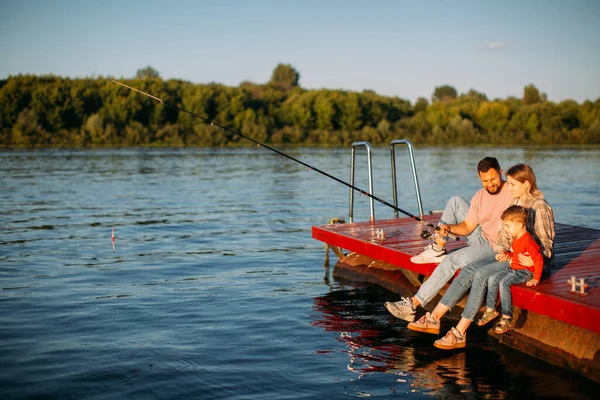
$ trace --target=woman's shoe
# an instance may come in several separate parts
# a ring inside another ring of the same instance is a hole
[[[434,346],[441,349],[448,350],[460,348],[464,348],[466,345],[466,335],[461,335],[459,331],[453,326],[449,332],[442,338],[435,341]]]

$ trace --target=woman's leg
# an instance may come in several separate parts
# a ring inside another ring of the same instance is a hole
[[[454,307],[457,303],[472,285],[473,277],[479,268],[479,264],[476,263],[470,264],[462,269],[457,277],[452,282],[444,295],[432,313],[433,318],[439,319],[450,309]],[[436,312],[439,308],[443,313]]]
[[[464,247],[455,251],[450,253],[437,267],[427,281],[426,280],[414,296],[420,305],[425,305],[434,298],[441,289],[452,277],[457,270],[466,268],[473,264],[473,268],[490,263],[494,260],[495,254],[489,244],[486,242],[481,244]]]

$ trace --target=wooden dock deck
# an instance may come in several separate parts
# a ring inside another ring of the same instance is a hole
[[[512,288],[514,306],[600,334],[600,230],[556,223],[555,254],[555,264],[550,276],[535,287],[517,285]],[[437,264],[414,264],[409,260],[413,256],[420,253],[431,240],[421,238],[420,233],[426,227],[410,218],[398,218],[380,221],[340,224],[332,224],[312,227],[312,236],[316,239],[352,252],[427,276],[431,275]],[[571,292],[571,285],[566,282],[573,276],[584,278],[589,287],[586,295]],[[452,241],[447,244],[448,252],[466,245],[464,240]],[[426,216],[424,220],[436,224],[440,216]],[[385,239],[378,238],[377,233],[381,229],[385,234]]]

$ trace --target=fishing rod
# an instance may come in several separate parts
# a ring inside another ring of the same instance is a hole
[[[440,230],[440,228],[426,221],[421,218],[402,209],[380,198],[334,176],[328,173],[310,165],[298,159],[272,147],[258,141],[237,131],[210,120],[204,117],[176,105],[170,104],[157,97],[125,84],[113,79],[112,82],[150,98],[160,103],[164,106],[168,108],[186,113],[201,120],[206,124],[212,126],[216,126],[227,132],[234,134],[254,143],[259,147],[263,147],[282,156],[300,164],[306,167],[310,170],[317,172],[346,186],[407,216],[435,230]],[[425,238],[425,231],[420,235]]]

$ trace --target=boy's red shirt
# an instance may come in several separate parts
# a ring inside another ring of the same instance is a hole
[[[534,278],[540,282],[544,263],[543,256],[538,245],[529,232],[525,232],[522,236],[517,239],[513,239],[511,246],[513,248],[508,253],[511,258],[511,268],[516,270],[521,269],[527,269],[533,272]],[[520,264],[518,257],[519,252],[520,253],[531,256],[533,260],[534,264],[532,267],[526,267]]]

